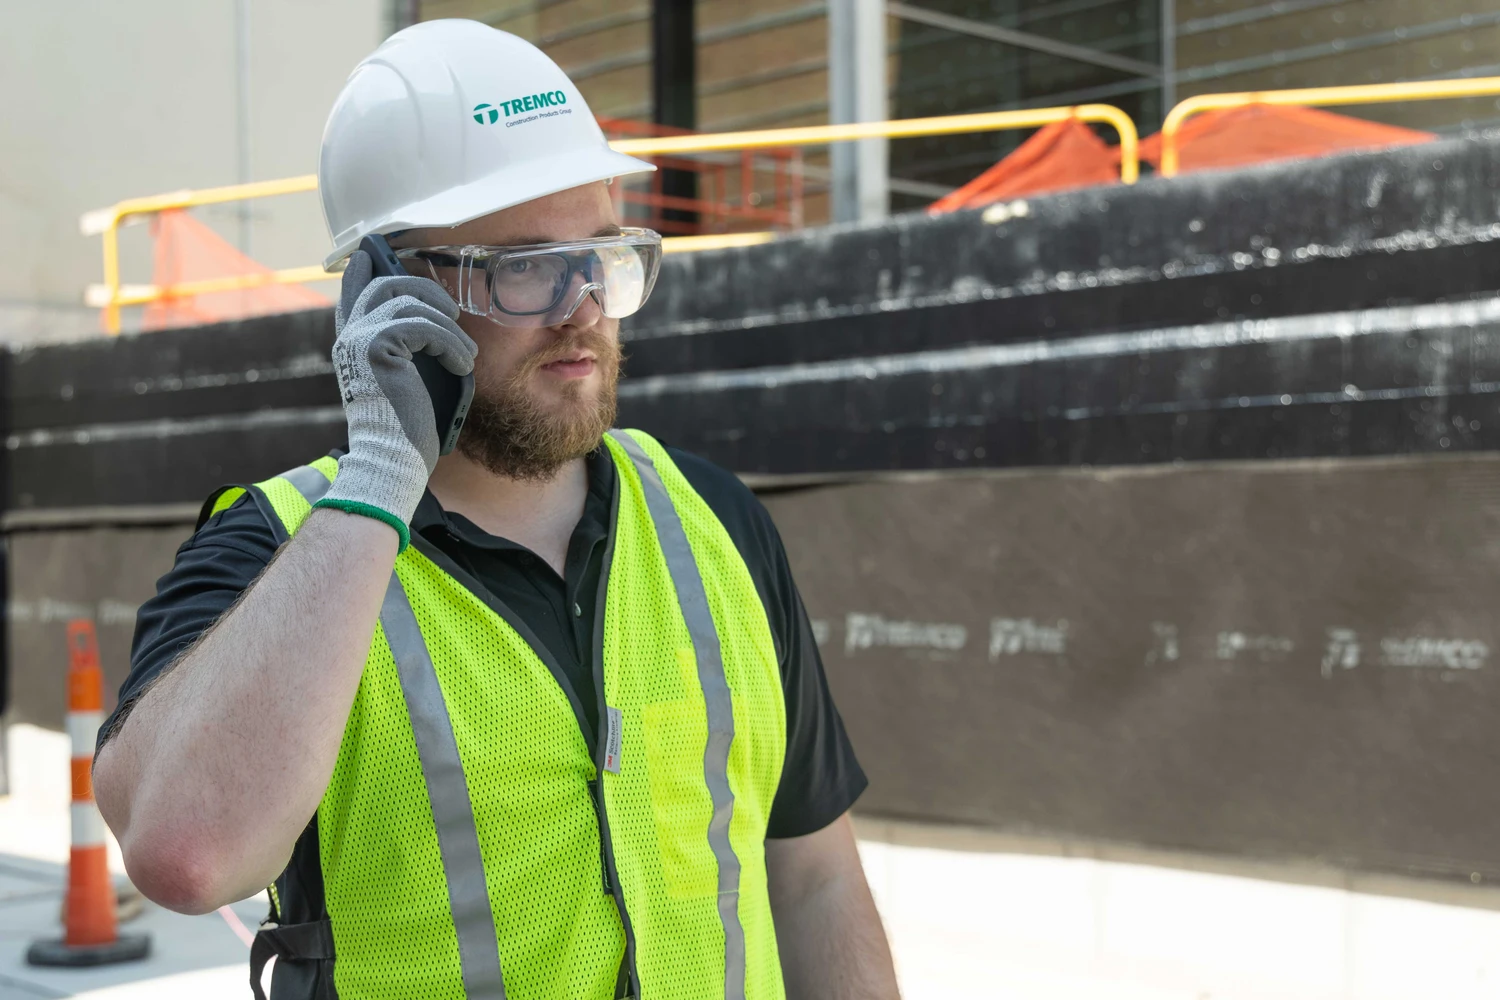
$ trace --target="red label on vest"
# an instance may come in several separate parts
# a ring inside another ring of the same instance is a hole
[[[620,774],[620,758],[622,734],[622,713],[617,708],[607,707],[607,731],[603,769],[609,773]]]

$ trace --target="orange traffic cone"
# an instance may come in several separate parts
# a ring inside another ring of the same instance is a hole
[[[68,622],[67,630],[70,659],[68,678],[69,711],[68,726],[72,747],[72,798],[71,811],[72,843],[69,866],[64,939],[35,941],[27,951],[27,963],[42,966],[93,966],[142,959],[150,954],[149,935],[118,935],[114,894],[108,870],[104,825],[93,799],[91,769],[97,733],[102,720],[102,677],[93,622],[81,619]]]

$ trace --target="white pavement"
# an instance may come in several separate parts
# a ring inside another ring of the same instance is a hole
[[[864,864],[892,941],[905,1000],[1500,1000],[1500,891],[1348,876],[1325,870],[1229,866],[1225,862],[1008,839],[990,834],[863,820],[858,823]],[[220,916],[185,917],[153,907],[123,929],[152,932],[156,951],[147,963],[96,970],[39,970],[21,964],[25,947],[34,937],[56,934],[67,842],[67,737],[26,726],[10,730],[11,797],[0,799],[0,1000],[74,997],[82,1000],[191,1000],[248,997],[247,949]],[[236,904],[234,910],[251,929],[266,911],[263,897]]]
[[[865,867],[892,941],[905,1000],[1479,1000],[1500,999],[1500,902],[1494,892],[1371,879],[1358,884],[1385,892],[1428,892],[1475,904],[1463,905],[1349,890],[1345,876],[1306,870],[1296,876],[1333,884],[1305,884],[1088,857],[998,851],[1002,838],[866,821],[861,824],[861,845]]]
[[[37,938],[61,936],[59,913],[65,870],[56,865],[0,853],[0,997],[4,1000],[38,1000],[42,998],[87,997],[91,1000],[145,1000],[202,1000],[206,998],[249,998],[247,948],[218,914],[190,918],[149,905],[141,916],[120,926],[122,933],[150,933],[154,952],[146,961],[91,969],[51,969],[26,966],[23,958],[29,943]],[[265,902],[250,900],[232,907],[241,920],[251,928],[265,916]]]

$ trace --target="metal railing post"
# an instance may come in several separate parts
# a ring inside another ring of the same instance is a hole
[[[104,283],[108,294],[108,302],[104,308],[103,321],[106,332],[111,335],[118,335],[121,331],[120,307],[119,303],[121,282],[119,264],[118,231],[121,217],[116,212],[111,218],[107,227],[102,235]]]

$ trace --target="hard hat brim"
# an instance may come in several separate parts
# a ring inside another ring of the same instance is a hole
[[[646,161],[610,150],[582,156],[575,150],[548,159],[534,159],[499,170],[469,184],[447,190],[423,201],[403,207],[400,212],[383,219],[370,220],[349,230],[323,262],[324,271],[336,272],[365,236],[416,228],[454,227],[510,207],[587,184],[632,174],[655,171],[656,166]],[[518,189],[527,191],[525,197],[517,198],[509,193]],[[552,179],[538,188],[538,175]]]

